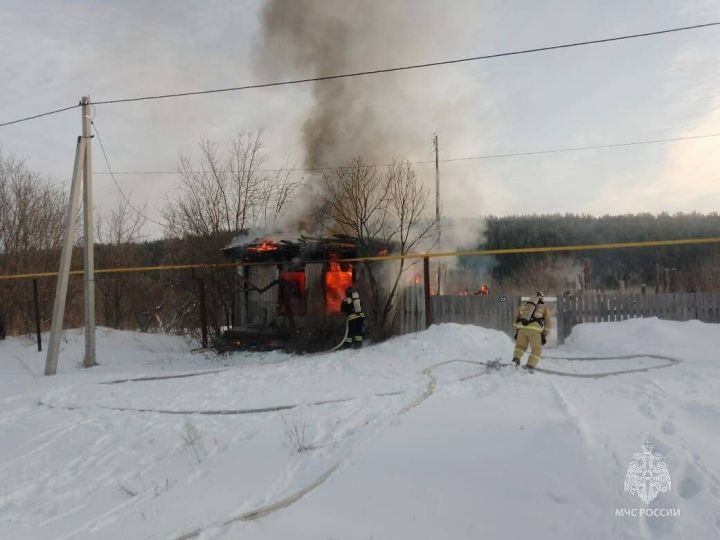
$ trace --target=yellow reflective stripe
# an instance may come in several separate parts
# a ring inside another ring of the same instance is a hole
[[[347,316],[347,319],[348,321],[356,319],[365,316],[361,313],[359,314],[352,314]]]
[[[526,326],[519,323],[515,325],[515,329],[519,330],[523,329],[530,330],[534,332],[542,332],[545,330],[544,329],[535,323],[531,323],[531,324]]]

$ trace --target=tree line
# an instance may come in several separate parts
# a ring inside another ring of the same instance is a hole
[[[200,142],[196,155],[180,155],[177,166],[178,186],[162,207],[162,239],[147,240],[146,206],[131,203],[131,195],[121,194],[112,208],[98,211],[95,265],[100,268],[227,262],[221,250],[242,232],[249,241],[257,235],[273,234],[283,227],[298,235],[298,223],[288,223],[286,212],[302,184],[292,180],[288,170],[265,169],[267,156],[260,131],[240,134],[223,147],[208,139]],[[389,246],[397,253],[406,254],[432,235],[433,221],[427,217],[428,189],[419,181],[410,163],[400,160],[380,171],[358,156],[342,168],[328,172],[312,183],[324,186],[308,205],[307,198],[296,205],[304,210],[289,213],[314,224],[314,234],[343,234],[356,238],[359,254],[378,254],[367,250],[379,244]],[[240,282],[235,268],[189,271],[96,274],[97,324],[115,328],[184,333],[198,333],[199,298],[206,298],[208,325],[213,337],[232,324],[233,298]],[[57,270],[67,192],[33,172],[21,160],[0,156],[0,212],[0,274],[52,272]],[[382,268],[372,264],[363,265],[367,285],[366,310],[373,315],[379,336],[391,325],[406,262]],[[9,333],[32,333],[34,318],[30,281],[0,281],[0,319]],[[71,277],[67,304],[66,327],[82,326],[82,280]],[[41,318],[46,329],[50,323],[55,279],[40,279]],[[81,267],[80,247],[75,247],[73,270]],[[75,231],[75,243],[80,246],[82,230]]]
[[[542,286],[556,293],[575,288],[576,276],[587,277],[586,290],[617,290],[623,284],[629,288],[639,288],[644,284],[646,289],[672,292],[693,291],[716,291],[720,285],[719,267],[720,251],[715,244],[662,247],[581,251],[559,254],[523,254],[498,256],[491,258],[462,258],[460,265],[464,268],[483,268],[492,280],[506,288]],[[720,237],[720,213],[697,213],[657,214],[631,214],[596,216],[575,214],[495,216],[484,217],[484,240],[476,245],[480,249],[491,249],[559,246]]]
[[[194,155],[179,155],[177,167],[178,186],[161,207],[162,238],[148,239],[147,207],[132,203],[132,194],[119,195],[113,207],[98,209],[96,263],[99,268],[175,264],[227,262],[221,251],[242,231],[251,241],[256,231],[273,231],[285,218],[286,237],[298,234],[297,226],[286,222],[289,214],[315,223],[317,234],[339,233],[356,238],[360,254],[374,255],[379,244],[398,254],[435,249],[438,239],[427,187],[419,180],[411,164],[401,159],[381,170],[358,157],[339,168],[314,179],[313,205],[297,194],[310,191],[286,170],[269,170],[261,132],[241,133],[224,146],[205,139]],[[494,287],[522,293],[534,287],[557,293],[573,289],[580,274],[586,289],[616,289],[620,286],[712,291],[720,287],[718,248],[712,244],[661,248],[594,251],[555,254],[460,258],[456,269],[475,272]],[[233,297],[240,281],[235,269],[207,269],[192,271],[97,274],[97,323],[114,328],[183,333],[197,332],[200,288],[208,303],[208,323],[214,336],[232,323]],[[484,232],[483,239],[474,246],[454,246],[461,248],[537,247],[720,236],[720,214],[693,214],[561,215],[484,216],[473,218]],[[65,188],[31,170],[24,161],[0,153],[0,274],[57,271],[67,197]],[[365,264],[362,269],[367,307],[379,337],[387,335],[393,323],[400,289],[410,281],[402,276],[419,272],[403,260],[392,265]],[[32,283],[25,280],[0,281],[0,322],[8,333],[32,333],[33,327]],[[69,282],[66,327],[82,326],[82,282],[77,276]],[[43,328],[49,327],[56,280],[38,280]],[[76,247],[72,268],[81,269],[80,247]],[[75,231],[76,245],[81,246],[81,228]]]

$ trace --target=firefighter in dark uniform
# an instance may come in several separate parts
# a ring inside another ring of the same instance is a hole
[[[341,304],[341,310],[346,316],[348,331],[343,346],[345,348],[353,347],[354,348],[361,348],[363,341],[363,329],[365,317],[362,310],[359,293],[351,287],[346,288],[346,296]]]

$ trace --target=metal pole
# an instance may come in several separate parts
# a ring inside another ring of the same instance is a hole
[[[439,165],[439,147],[438,134],[433,134],[433,143],[435,155],[435,173],[436,201],[435,217],[438,235],[438,243],[440,240],[441,233],[440,220],[440,188]]]
[[[424,257],[423,260],[424,293],[425,315],[426,328],[430,327],[433,323],[433,316],[431,303],[430,286],[429,257]]]
[[[439,144],[438,135],[434,133],[433,142],[435,154],[435,173],[436,195],[436,202],[435,217],[436,223],[438,248],[442,250],[441,239],[441,226],[440,203],[440,184],[439,161]],[[443,264],[439,263],[438,262],[437,269],[437,295],[441,295],[442,275]]]
[[[63,321],[66,299],[75,228],[80,199],[80,182],[81,168],[84,162],[86,143],[84,138],[78,137],[68,208],[65,220],[64,240],[62,249],[54,303],[50,340],[46,360],[45,375],[55,375],[57,368],[60,340],[63,327]]]
[[[33,279],[33,295],[35,315],[35,319],[37,342],[38,352],[42,352],[41,322],[41,317],[40,312],[39,301],[38,286],[37,279]]]
[[[84,234],[84,308],[85,330],[85,354],[83,362],[83,367],[91,367],[97,365],[96,359],[95,320],[95,290],[94,267],[94,233],[92,179],[91,110],[89,95],[82,98],[82,135],[86,142],[86,146],[83,170],[83,212]]]

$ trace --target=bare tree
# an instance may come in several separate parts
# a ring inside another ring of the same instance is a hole
[[[167,236],[175,238],[193,236],[210,237],[223,232],[236,232],[251,228],[264,228],[271,224],[291,198],[296,185],[290,179],[288,171],[282,169],[269,171],[262,168],[267,159],[263,144],[261,131],[241,133],[230,143],[228,155],[222,156],[215,143],[209,140],[202,141],[199,145],[200,151],[199,162],[195,163],[191,156],[181,155],[178,166],[178,173],[181,183],[178,195],[169,201],[163,212],[167,225]]]
[[[418,179],[410,163],[406,161],[396,161],[381,174],[361,158],[356,158],[347,166],[324,176],[324,190],[322,212],[325,224],[330,231],[348,235],[356,239],[361,255],[375,255],[379,246],[383,246],[397,254],[406,255],[418,248],[422,242],[430,239],[434,232],[434,221],[427,217],[428,201],[428,192]],[[371,297],[371,309],[376,328],[381,334],[388,333],[402,276],[409,265],[403,258],[395,265],[367,262],[364,266],[367,272]]]
[[[126,196],[120,196],[116,199],[115,206],[105,213],[99,211],[97,219],[96,230],[98,242],[116,246],[138,242],[144,238],[143,228],[147,223],[146,213],[147,205],[142,205],[137,209],[131,202],[131,193]]]
[[[397,250],[402,256],[414,251],[420,243],[434,236],[436,221],[426,216],[429,194],[427,188],[419,182],[410,162],[395,162],[387,169],[388,191],[388,208],[390,231],[386,240],[388,245],[397,244]],[[406,268],[407,259],[400,259],[397,271],[386,301],[382,316],[383,325],[388,320],[403,272]]]
[[[99,244],[97,251],[98,263],[103,267],[116,267],[140,265],[144,263],[142,247],[138,244],[144,237],[143,228],[148,221],[145,217],[146,205],[137,210],[132,204],[129,195],[117,198],[115,206],[106,212],[98,212],[96,231]],[[96,276],[96,283],[99,290],[104,319],[104,324],[116,328],[124,328],[135,327],[140,314],[148,310],[147,301],[156,299],[148,293],[151,283],[146,275],[110,274]]]
[[[0,155],[0,274],[49,271],[56,269],[63,232],[63,218],[67,201],[66,194],[59,185],[53,184],[28,168],[25,162],[14,157]],[[23,286],[24,282],[5,282],[0,285],[0,319],[6,319],[5,326],[7,332],[30,331],[31,312],[26,301],[27,293]],[[47,280],[40,283],[41,298],[45,301],[52,291],[52,284]]]
[[[335,232],[355,237],[361,249],[365,249],[371,243],[386,238],[388,222],[388,202],[387,197],[390,183],[388,178],[378,173],[375,166],[367,164],[360,156],[352,160],[348,166],[340,168],[332,174],[326,174],[323,178],[324,189],[323,212],[327,225]]]
[[[264,149],[261,130],[237,135],[229,145],[227,152],[221,152],[216,144],[208,139],[199,144],[199,159],[184,155],[179,158],[178,169],[180,185],[177,195],[168,201],[163,211],[166,227],[165,233],[167,238],[174,241],[172,251],[169,255],[170,262],[224,262],[221,251],[239,232],[256,229],[268,229],[273,225],[291,199],[296,188],[287,170],[264,170],[268,156]],[[188,305],[196,304],[194,292],[198,290],[197,280],[202,279],[207,285],[208,316],[211,327],[217,335],[222,327],[230,324],[232,309],[232,293],[236,276],[231,269],[210,269],[196,274],[178,275],[174,284],[179,291],[187,291],[181,304],[186,314]]]

